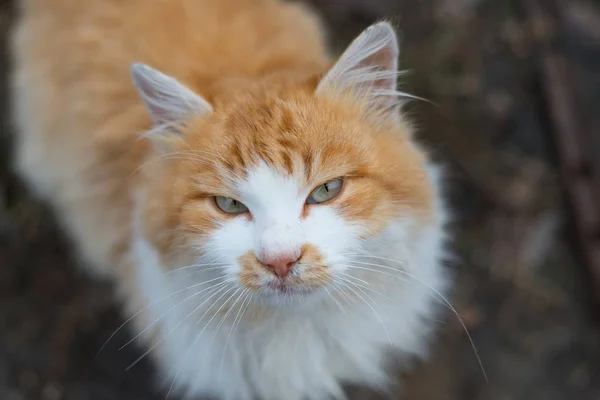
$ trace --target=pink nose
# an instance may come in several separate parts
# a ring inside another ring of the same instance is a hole
[[[275,257],[264,257],[260,262],[272,271],[272,272],[280,278],[285,278],[301,257],[296,254],[286,254]]]

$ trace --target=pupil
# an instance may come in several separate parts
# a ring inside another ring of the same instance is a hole
[[[328,184],[324,184],[324,187],[327,192],[329,192]]]

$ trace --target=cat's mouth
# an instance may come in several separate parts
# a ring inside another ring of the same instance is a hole
[[[279,280],[274,280],[269,283],[265,286],[271,290],[284,295],[289,295],[296,294],[300,292],[299,288],[292,284],[291,284],[286,280],[281,280],[277,279]]]
[[[288,279],[280,280],[282,279],[274,279],[263,286],[267,294],[274,295],[278,297],[291,297],[295,298],[309,295],[317,290],[317,287],[312,287],[308,285]]]

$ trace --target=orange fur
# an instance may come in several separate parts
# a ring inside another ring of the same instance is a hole
[[[346,176],[343,192],[333,204],[348,219],[367,223],[375,234],[391,217],[407,207],[428,214],[431,208],[431,189],[424,170],[425,157],[410,143],[410,127],[368,114],[365,104],[351,94],[330,94],[314,98],[316,84],[332,63],[326,54],[317,21],[299,5],[270,0],[231,0],[224,2],[189,0],[98,0],[83,2],[76,0],[28,1],[13,47],[18,61],[14,90],[27,85],[35,95],[24,99],[23,107],[37,116],[22,140],[37,141],[35,154],[23,154],[20,161],[23,170],[63,165],[50,172],[53,185],[48,196],[73,232],[73,238],[93,265],[112,274],[129,247],[132,198],[128,195],[132,187],[141,186],[146,196],[144,231],[170,266],[185,237],[180,232],[207,233],[226,216],[214,207],[211,195],[236,196],[234,189],[215,174],[217,164],[239,178],[250,164],[261,158],[284,172],[304,171],[304,185],[310,189],[339,176]],[[184,139],[171,139],[170,153],[156,155],[146,139],[138,140],[138,136],[152,125],[127,72],[130,62],[143,61],[179,79],[208,100],[215,108],[214,114],[189,122],[183,133]],[[94,236],[94,244],[84,238]]]
[[[290,277],[287,279],[290,285],[302,287],[304,289],[318,288],[330,282],[331,279],[323,262],[321,254],[316,247],[310,244],[303,245],[301,258],[298,260],[299,264],[308,266],[302,277]],[[249,289],[255,291],[260,290],[261,286],[260,281],[261,276],[265,274],[266,267],[259,262],[254,252],[250,251],[244,255],[238,261],[243,268],[239,275],[241,283]]]
[[[131,201],[127,193],[136,180],[131,177],[137,169],[152,176],[151,197],[146,210],[146,230],[166,252],[179,244],[172,236],[178,227],[195,232],[207,232],[222,215],[215,210],[207,196],[215,194],[236,196],[214,173],[213,163],[219,163],[237,176],[254,159],[261,158],[288,172],[294,167],[306,169],[306,186],[316,186],[338,176],[349,176],[347,187],[337,206],[347,218],[372,223],[375,231],[404,205],[426,210],[430,207],[430,189],[422,168],[425,157],[410,144],[408,126],[383,125],[367,117],[358,99],[326,96],[315,104],[313,91],[331,61],[326,55],[317,21],[300,6],[268,0],[230,0],[226,2],[187,0],[142,0],[81,2],[77,0],[30,1],[14,45],[21,67],[17,72],[16,84],[43,87],[27,104],[46,128],[37,139],[50,163],[70,159],[69,168],[82,172],[74,178],[94,191],[93,196],[69,198],[56,189],[57,206],[74,217],[75,238],[89,236],[91,232],[106,243],[99,249],[89,249],[84,241],[79,243],[95,264],[113,264],[128,246],[130,234],[124,221],[130,220]],[[213,104],[216,113],[191,123],[184,133],[186,141],[173,144],[172,151],[184,154],[148,162],[151,150],[145,140],[138,141],[139,133],[150,127],[150,120],[132,84],[127,67],[134,61],[143,61],[181,80]],[[70,184],[57,175],[57,186]]]
[[[89,261],[103,271],[113,273],[130,241],[129,225],[123,222],[131,220],[130,188],[136,185],[135,171],[152,155],[146,140],[139,141],[139,134],[151,126],[149,118],[131,81],[129,66],[134,61],[145,62],[182,80],[210,101],[228,103],[243,85],[256,86],[254,78],[283,75],[282,80],[301,74],[321,72],[328,63],[316,19],[298,4],[285,4],[272,0],[93,0],[82,2],[78,0],[28,0],[23,3],[23,15],[12,44],[17,63],[13,85],[14,92],[18,93],[26,87],[32,95],[19,100],[16,112],[33,113],[36,120],[24,129],[22,140],[34,142],[19,159],[19,167],[27,177],[29,170],[56,166],[57,171],[47,171],[53,187],[44,196],[51,199],[65,223],[74,231],[72,236]],[[156,215],[156,223],[150,221],[148,230],[158,225],[160,231],[173,225],[166,216]],[[95,236],[95,244],[82,239]],[[171,202],[181,201],[175,195],[170,195]],[[186,189],[182,188],[181,196],[187,195]]]
[[[132,221],[139,220],[139,230],[158,253],[161,267],[173,270],[179,266],[193,264],[200,241],[233,216],[215,206],[214,196],[238,197],[233,181],[244,178],[249,168],[263,161],[283,175],[293,175],[302,190],[308,192],[333,179],[344,177],[341,193],[326,204],[347,222],[367,227],[366,236],[372,236],[383,230],[390,220],[408,213],[427,224],[436,224],[434,187],[426,171],[426,155],[412,143],[410,126],[400,117],[392,117],[365,100],[359,92],[336,90],[335,85],[325,87],[316,95],[318,85],[334,63],[326,52],[322,31],[315,17],[300,5],[269,0],[23,0],[23,15],[12,43],[16,64],[13,80],[16,116],[19,121],[18,169],[40,196],[50,202],[88,264],[101,274],[116,277],[130,313],[138,312],[148,301],[140,294],[140,279],[132,259],[133,235]],[[152,127],[152,121],[133,84],[129,67],[139,61],[173,77],[209,102],[214,112],[184,121],[178,135],[141,136]],[[323,287],[333,281],[318,248],[306,242],[298,265],[305,268],[302,277],[290,274],[287,282],[307,290]],[[237,260],[242,268],[238,276],[245,289],[258,291],[262,275],[268,273],[252,250]],[[150,343],[163,337],[162,326],[147,330],[149,319],[143,313],[134,321]],[[253,304],[244,319],[263,320],[272,311]],[[318,205],[305,205],[301,216],[307,219]],[[236,304],[220,307],[214,314],[226,312],[224,319]],[[374,277],[375,288],[383,277]]]

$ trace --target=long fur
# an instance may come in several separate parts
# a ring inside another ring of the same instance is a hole
[[[446,211],[440,190],[440,178],[424,151],[412,142],[412,125],[398,111],[404,94],[397,89],[399,45],[391,25],[382,21],[363,32],[336,61],[328,56],[319,21],[302,6],[273,0],[88,0],[30,0],[22,3],[22,14],[11,43],[15,64],[12,81],[18,171],[36,194],[51,205],[89,271],[115,280],[135,339],[141,339],[159,367],[165,387],[191,396],[206,395],[226,400],[344,398],[343,384],[354,383],[383,389],[394,383],[387,365],[397,356],[423,356],[449,281],[440,265],[444,252]],[[335,178],[343,181],[341,192],[320,205],[307,201],[313,191]],[[230,215],[219,208],[214,196],[229,197],[245,205],[249,211]],[[270,260],[292,266],[285,280],[276,276]]]

